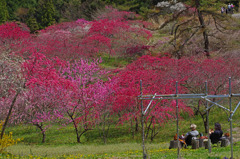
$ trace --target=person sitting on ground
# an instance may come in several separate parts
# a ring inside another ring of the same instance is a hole
[[[221,136],[222,138],[223,132],[221,129],[221,125],[219,123],[215,123],[215,131],[213,131],[213,130],[209,132],[209,136],[211,140],[212,145],[213,144],[218,142],[219,141],[220,141]]]
[[[192,138],[196,138],[199,134],[200,133],[196,130],[197,126],[195,124],[191,124],[190,127],[191,131],[187,132],[184,138],[187,145],[187,146],[190,145],[191,145]]]

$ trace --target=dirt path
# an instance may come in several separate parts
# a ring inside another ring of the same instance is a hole
[[[232,17],[236,18],[240,18],[240,13],[235,13],[237,14],[232,14]]]

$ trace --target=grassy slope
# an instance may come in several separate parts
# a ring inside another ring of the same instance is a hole
[[[24,138],[22,142],[14,146],[8,148],[8,152],[15,155],[28,156],[28,155],[41,156],[50,158],[54,156],[58,158],[65,156],[72,156],[69,158],[81,158],[80,156],[88,158],[98,158],[113,157],[128,158],[126,157],[135,158],[141,158],[141,136],[140,131],[133,139],[126,125],[116,127],[112,126],[110,130],[110,134],[108,140],[108,144],[103,144],[102,140],[99,138],[97,129],[88,132],[83,136],[81,144],[76,143],[74,131],[71,125],[57,130],[57,125],[50,128],[47,132],[46,144],[41,144],[41,135],[35,127],[23,125],[17,126],[8,128],[8,131],[12,131],[15,138]],[[169,142],[173,137],[176,132],[176,123],[171,121],[163,127],[162,126],[159,134],[153,142],[146,140],[146,147],[151,158],[176,158],[176,149],[168,150]],[[190,148],[181,150],[181,155],[185,158],[191,158],[195,156],[194,158],[205,158],[213,156],[221,157],[230,156],[230,147],[222,148],[213,147],[211,155],[209,155],[207,150],[202,148],[198,150],[192,150]],[[224,132],[227,132],[229,128],[229,122],[228,124],[226,113],[218,108],[215,108],[210,115],[210,124],[211,128],[214,122],[221,122],[223,127]],[[189,123],[197,123],[199,132],[204,132],[202,121],[200,117],[196,116],[191,118],[187,117],[179,122],[180,128],[180,133],[186,133],[189,129]],[[236,127],[240,127],[240,123],[237,119],[240,114],[238,112],[234,115],[233,126]],[[234,148],[234,156],[240,156],[240,152],[238,152],[240,143],[235,143]]]

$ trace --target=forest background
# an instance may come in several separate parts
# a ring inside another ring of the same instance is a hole
[[[220,14],[220,8],[230,2],[235,4],[235,12],[238,5],[237,1],[205,0],[186,0],[176,6],[176,2],[171,1],[165,6],[157,6],[159,1],[143,0],[122,1],[100,0],[31,0],[26,1],[8,0],[0,0],[0,49],[1,53],[0,66],[0,96],[1,142],[1,152],[3,156],[13,157],[50,156],[81,158],[118,157],[131,157],[141,158],[141,148],[135,145],[141,145],[141,119],[140,102],[138,98],[140,94],[140,80],[143,81],[143,94],[174,94],[176,90],[176,81],[178,81],[179,93],[205,93],[204,81],[208,81],[208,94],[228,94],[230,76],[232,80],[232,92],[239,93],[240,64],[239,60],[240,22],[229,14]],[[166,148],[176,132],[175,122],[176,116],[176,101],[162,100],[161,102],[153,101],[156,106],[144,117],[145,138],[149,148],[148,154],[153,158],[173,158],[176,154]],[[190,124],[194,122],[203,134],[207,134],[206,102],[202,100],[180,100],[179,102],[181,133],[186,133]],[[210,125],[221,121],[224,132],[229,132],[228,119],[230,114],[216,107],[207,110],[210,114]],[[216,149],[210,156],[224,157],[228,155],[229,148]],[[193,155],[205,157],[206,152],[200,150],[195,152],[183,152],[183,156],[190,159]],[[238,147],[238,137],[234,136],[235,154]],[[46,151],[51,148],[61,148],[54,153]],[[229,107],[227,100],[221,100],[221,104]],[[238,120],[239,113],[235,112],[234,121]],[[235,131],[238,131],[239,122],[235,122]],[[96,150],[81,151],[78,149],[100,149]],[[148,101],[144,101],[144,107],[148,106]],[[111,148],[112,144],[117,144],[115,149]],[[237,98],[232,105],[237,104]],[[10,147],[19,141],[18,145]],[[102,145],[111,146],[107,148]]]

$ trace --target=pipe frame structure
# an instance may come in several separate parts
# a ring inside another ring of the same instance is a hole
[[[209,116],[208,110],[215,105],[229,112],[230,132],[231,155],[231,159],[233,159],[233,149],[232,130],[232,118],[237,109],[240,105],[240,101],[238,104],[235,108],[233,112],[232,109],[232,97],[240,97],[240,94],[233,94],[231,91],[231,77],[229,77],[229,94],[217,95],[208,95],[207,84],[207,82],[205,82],[205,89],[206,89],[205,93],[199,94],[178,94],[178,83],[176,80],[176,94],[159,94],[159,96],[156,92],[154,95],[143,95],[142,90],[142,79],[140,82],[140,87],[141,95],[137,98],[142,101],[141,102],[142,123],[142,140],[143,154],[143,158],[145,159],[147,156],[144,143],[144,117],[149,109],[148,115],[149,113],[158,103],[160,101],[165,99],[176,100],[176,120],[177,130],[178,140],[179,138],[178,118],[178,99],[205,99],[207,103],[206,103],[207,119],[207,127],[209,130],[209,120],[208,116]],[[216,102],[211,101],[212,98],[229,98],[229,105],[230,109],[228,109],[221,105]],[[143,100],[151,100],[146,109],[144,111],[143,104]],[[159,101],[149,110],[151,106],[153,100],[157,100]],[[178,158],[180,158],[180,154],[179,139],[178,142]],[[208,148],[210,154],[211,152],[210,140],[208,140]],[[213,104],[209,108],[208,104],[209,102]],[[208,139],[209,139],[209,133],[208,135]]]

